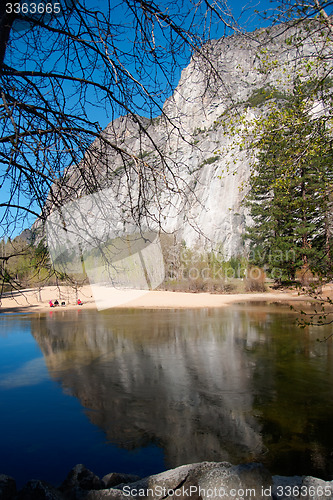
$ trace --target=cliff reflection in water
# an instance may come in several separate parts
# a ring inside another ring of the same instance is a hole
[[[80,311],[76,314],[62,313],[33,319],[32,331],[42,350],[51,376],[60,382],[65,390],[79,399],[93,423],[103,429],[110,441],[128,449],[132,449],[153,443],[163,447],[167,466],[173,467],[181,464],[205,460],[240,462],[263,459],[267,451],[263,430],[267,423],[263,421],[260,406],[272,404],[280,387],[274,377],[276,370],[270,359],[266,364],[267,347],[273,342],[267,332],[272,332],[281,322],[280,317],[265,313],[257,314],[255,323],[251,315],[236,309],[223,310],[137,311],[113,311],[101,313]],[[273,351],[278,355],[275,342]]]

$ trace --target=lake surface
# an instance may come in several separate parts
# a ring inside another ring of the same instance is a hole
[[[285,475],[308,474],[331,479],[333,471],[333,341],[321,343],[315,340],[330,333],[332,327],[299,329],[295,325],[296,315],[283,306],[246,304],[220,309],[186,310],[112,310],[104,312],[81,311],[75,312],[56,311],[41,315],[0,315],[0,415],[1,437],[0,472],[14,476],[21,487],[30,478],[44,479],[57,486],[76,463],[83,463],[100,476],[110,472],[128,472],[144,476],[186,463],[201,461],[262,462],[274,473]]]

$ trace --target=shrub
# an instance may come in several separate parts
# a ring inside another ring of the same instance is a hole
[[[296,271],[296,280],[299,281],[302,286],[308,286],[315,281],[316,278],[308,266],[304,265],[302,268]]]
[[[248,292],[264,292],[267,290],[265,285],[266,275],[265,271],[261,268],[257,267],[253,267],[248,269],[247,276],[245,279],[245,291]]]

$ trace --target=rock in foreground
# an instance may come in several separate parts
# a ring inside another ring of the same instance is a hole
[[[183,500],[187,499],[196,500],[217,499],[232,500],[294,500],[299,499],[310,500],[333,500],[333,481],[327,481],[307,476],[296,476],[292,477],[272,476],[261,464],[253,463],[235,466],[227,462],[204,462],[183,466],[141,479],[129,474],[110,473],[101,479],[81,464],[74,467],[60,487],[55,488],[43,481],[29,481],[21,491],[17,492],[15,482],[12,478],[0,474],[0,500],[92,500],[113,499],[118,500],[147,499],[152,500],[173,499]]]

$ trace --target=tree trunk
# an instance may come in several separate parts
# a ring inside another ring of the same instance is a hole
[[[302,211],[302,217],[303,227],[304,231],[302,237],[302,251],[303,249],[302,259],[304,268],[308,267],[308,259],[306,254],[305,249],[308,248],[308,236],[306,232],[306,224],[307,220],[306,213],[306,202],[305,204],[306,196],[306,189],[304,179],[305,172],[302,169],[302,177],[303,179],[301,185],[301,194],[303,202]]]
[[[332,236],[332,229],[333,207],[333,195],[329,191],[328,196],[328,202],[327,207],[325,211],[325,249],[329,270],[332,271],[332,264],[333,266],[332,257],[332,250],[331,246]]]

